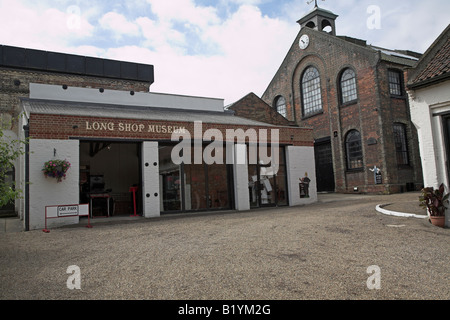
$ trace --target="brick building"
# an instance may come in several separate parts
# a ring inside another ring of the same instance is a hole
[[[150,87],[154,80],[154,67],[150,65],[67,54],[0,45],[0,112],[4,124],[8,123],[20,113],[19,97],[29,96],[29,83],[63,85],[71,87],[78,87],[102,89],[116,89],[140,92],[149,92]]]
[[[291,125],[269,107],[272,121],[279,119],[277,125],[237,116],[230,110],[225,110],[222,99],[165,94],[148,92],[153,80],[153,66],[2,46],[0,51],[1,109],[6,139],[29,138],[26,152],[17,162],[11,176],[24,191],[24,198],[16,201],[15,208],[24,225],[24,231],[78,223],[85,215],[92,218],[135,215],[150,218],[170,213],[218,210],[246,210],[266,206],[286,206],[303,205],[317,201],[312,130]],[[241,100],[259,101],[265,107],[263,100],[250,95]]]
[[[22,112],[20,98],[30,96],[30,84],[34,83],[41,84],[50,84],[70,87],[93,88],[98,90],[111,89],[117,89],[138,92],[148,92],[151,85],[154,81],[154,71],[152,65],[141,64],[67,54],[0,45],[0,124],[3,130],[4,138],[14,142],[20,135],[21,129],[18,125],[18,117]],[[18,181],[20,164],[16,164],[12,171],[7,174],[7,180]],[[0,208],[0,212],[13,213],[18,210],[17,203]]]
[[[301,28],[285,58],[261,98],[264,102],[282,115],[290,123],[294,123],[301,127],[313,127],[318,191],[354,192],[369,193],[392,193],[414,190],[422,186],[422,175],[418,144],[417,133],[411,121],[403,73],[405,68],[414,66],[420,58],[420,54],[408,51],[391,50],[368,45],[366,41],[345,36],[336,36],[336,14],[316,6],[312,11],[298,21]],[[251,107],[245,104],[235,104],[234,108],[238,115],[254,118]]]

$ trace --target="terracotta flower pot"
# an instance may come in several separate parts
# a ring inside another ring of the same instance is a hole
[[[445,227],[445,216],[430,216],[431,223],[435,226],[442,227],[442,228]]]

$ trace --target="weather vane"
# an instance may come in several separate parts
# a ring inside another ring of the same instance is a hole
[[[317,8],[318,7],[317,0],[310,0],[308,1],[307,2],[308,5],[312,3],[314,1],[315,3],[315,8]],[[326,0],[321,0],[324,1]]]

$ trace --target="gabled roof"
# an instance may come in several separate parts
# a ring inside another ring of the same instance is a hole
[[[446,80],[450,80],[450,25],[445,29],[442,33],[429,48],[418,63],[415,69],[411,70],[409,74],[408,85],[409,88],[413,89],[429,85]]]
[[[262,96],[266,95],[267,91],[272,85],[288,60],[295,50],[298,45],[298,40],[302,34],[306,33],[319,39],[330,42],[330,45],[336,44],[341,44],[345,43],[349,48],[352,47],[352,51],[356,51],[367,54],[367,56],[373,57],[375,53],[379,53],[379,60],[397,64],[403,67],[412,67],[416,66],[421,56],[420,53],[404,50],[394,50],[375,46],[367,44],[367,41],[346,36],[335,36],[325,32],[312,29],[307,27],[301,29],[287,53],[283,61],[264,92]]]
[[[295,125],[296,122],[290,121],[277,112],[277,111],[252,92],[237,101],[227,106],[226,105],[226,110],[232,111],[237,116],[249,119],[256,121],[270,124],[280,126],[290,126]]]

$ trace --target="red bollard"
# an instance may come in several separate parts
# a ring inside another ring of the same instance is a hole
[[[137,216],[136,201],[136,193],[138,189],[138,187],[130,187],[129,191],[132,192],[133,192],[133,201],[134,211],[134,215],[131,215],[131,217],[137,217],[138,215]]]

